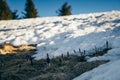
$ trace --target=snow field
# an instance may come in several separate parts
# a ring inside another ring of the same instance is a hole
[[[0,44],[4,43],[4,42],[8,41],[14,45],[29,44],[37,44],[37,52],[34,56],[36,60],[43,59],[41,58],[46,58],[46,54],[48,53],[49,54],[51,58],[62,54],[66,55],[67,51],[68,51],[73,54],[73,50],[79,50],[79,47],[82,51],[85,50],[88,52],[95,48],[103,47],[106,41],[108,41],[111,45],[112,49],[108,51],[108,53],[102,56],[95,57],[87,59],[89,60],[87,61],[102,60],[110,60],[110,62],[106,64],[100,66],[88,72],[87,72],[76,78],[73,80],[120,80],[119,73],[120,75],[119,65],[120,67],[120,11],[112,11],[110,12],[92,13],[88,14],[84,14],[76,15],[61,17],[52,17],[40,18],[30,19],[18,20],[0,21]]]

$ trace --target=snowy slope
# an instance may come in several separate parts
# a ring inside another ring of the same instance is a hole
[[[83,74],[75,79],[73,80],[120,80],[119,73],[120,75],[120,71],[118,67],[120,66],[120,11],[113,11],[109,12],[93,13],[88,14],[84,14],[76,15],[61,17],[55,17],[37,18],[33,19],[17,20],[4,21],[0,21],[0,44],[1,44],[6,41],[8,41],[13,44],[15,45],[28,44],[37,44],[37,54],[33,55],[34,56],[38,59],[45,58],[47,53],[49,54],[51,58],[63,54],[67,55],[66,54],[67,50],[68,51],[73,54],[73,50],[74,50],[78,51],[79,47],[83,52],[83,50],[87,50],[87,54],[96,47],[103,47],[106,41],[107,41],[111,44],[112,48],[108,53],[102,56],[95,57],[88,59],[88,61],[101,60],[111,60],[111,62],[107,64],[102,65],[99,67]],[[111,77],[112,74],[117,74],[112,76]],[[113,66],[116,65],[115,67]]]
[[[72,80],[120,80],[120,69],[119,71],[120,64],[120,60],[118,60],[116,61],[110,62],[106,64],[104,64],[100,66],[99,67],[92,70],[83,74],[80,76]]]
[[[48,53],[52,56],[50,57],[57,56],[63,53],[66,54],[67,50],[68,51],[73,54],[73,50],[78,50],[80,47],[82,51],[83,50],[89,50],[95,47],[95,46],[99,47],[104,45],[107,39],[110,43],[111,43],[113,47],[119,47],[118,41],[119,43],[120,39],[120,15],[120,11],[113,11],[111,12],[93,13],[89,14],[85,14],[77,15],[62,17],[53,17],[41,18],[31,19],[8,21],[0,21],[0,43],[2,43],[6,41],[8,41],[15,45],[28,44],[38,44],[37,47],[38,51],[37,52],[36,59],[38,59],[46,57],[46,53]]]

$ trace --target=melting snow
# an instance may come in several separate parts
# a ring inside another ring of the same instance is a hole
[[[1,44],[6,41],[8,41],[14,45],[29,44],[37,44],[37,54],[33,55],[34,56],[38,59],[45,58],[47,53],[52,57],[58,56],[62,54],[66,54],[68,50],[71,53],[73,53],[73,50],[77,50],[80,48],[81,50],[85,50],[89,51],[96,47],[100,47],[104,46],[105,42],[107,41],[111,44],[113,49],[112,49],[106,54],[102,56],[90,58],[88,61],[99,60],[111,60],[111,62],[110,62],[90,71],[85,73],[79,77],[73,80],[120,80],[119,74],[120,74],[119,66],[120,66],[120,18],[120,11],[114,11],[110,12],[104,12],[98,13],[84,14],[76,15],[61,17],[52,17],[40,18],[30,19],[18,20],[0,21],[0,42]]]

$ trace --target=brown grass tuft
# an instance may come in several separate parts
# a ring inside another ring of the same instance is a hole
[[[22,51],[35,50],[37,48],[35,46],[31,45],[24,44],[20,46],[15,46],[7,42],[6,42],[1,46],[0,50],[0,54],[8,54],[17,53],[18,51]]]

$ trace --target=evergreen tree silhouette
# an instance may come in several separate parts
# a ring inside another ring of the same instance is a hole
[[[72,15],[71,10],[71,6],[67,4],[69,3],[65,2],[62,6],[61,9],[60,8],[57,12],[59,17],[60,16]]]
[[[7,0],[0,0],[0,20],[8,20],[12,19],[12,13],[6,1]]]
[[[23,18],[35,18],[39,15],[36,14],[38,14],[37,9],[36,9],[34,4],[32,0],[26,0],[25,8],[25,12],[23,12],[24,16]]]
[[[18,19],[18,17],[17,12],[19,11],[15,10],[12,12],[12,19]]]

